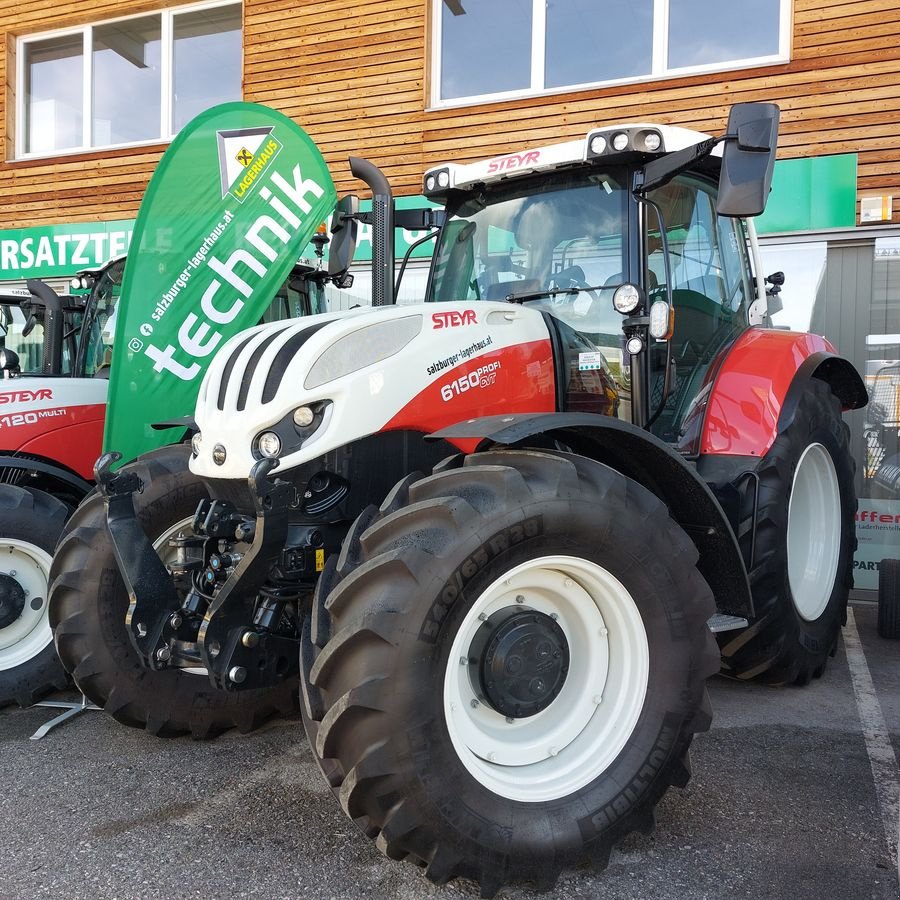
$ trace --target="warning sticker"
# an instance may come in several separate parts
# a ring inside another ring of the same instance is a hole
[[[579,352],[579,371],[600,370],[604,368],[605,361],[602,353],[598,351]]]

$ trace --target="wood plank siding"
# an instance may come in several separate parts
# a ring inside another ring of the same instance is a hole
[[[430,165],[450,160],[464,162],[525,147],[582,137],[591,126],[620,120],[655,121],[710,131],[721,131],[729,105],[740,100],[778,101],[782,110],[779,158],[859,152],[859,195],[900,193],[900,0],[794,0],[790,63],[445,109],[428,109],[428,43],[430,12],[426,0],[244,0],[243,98],[271,105],[300,122],[322,149],[340,192],[364,190],[348,173],[348,154],[368,157],[384,169],[398,194],[419,194],[422,172]],[[133,217],[163,144],[0,163],[0,229],[62,222],[111,220]],[[5,88],[0,95],[0,124],[7,161],[13,158],[16,37],[177,5],[156,0],[91,0],[23,0],[0,11],[0,74]],[[894,222],[900,222],[900,203],[895,203]]]

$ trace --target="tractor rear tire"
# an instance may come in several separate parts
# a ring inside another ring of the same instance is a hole
[[[10,485],[0,485],[0,707],[15,703],[23,707],[31,705],[50,692],[67,687],[68,679],[55,650],[48,616],[48,578],[52,556],[68,514],[68,509],[61,501],[42,491]]]
[[[755,607],[755,619],[748,628],[719,634],[724,674],[774,685],[805,684],[824,673],[828,658],[835,652],[841,625],[845,623],[848,598],[851,587],[857,501],[854,486],[855,463],[849,449],[849,428],[842,420],[840,403],[824,381],[813,378],[800,397],[792,421],[778,436],[756,470],[759,480],[755,560],[749,574]]]
[[[704,681],[718,670],[718,652],[706,622],[715,610],[711,591],[696,568],[697,550],[657,498],[637,483],[588,458],[550,451],[508,450],[451,458],[427,478],[401,480],[381,506],[364,511],[348,535],[336,564],[320,582],[301,646],[304,721],[313,752],[342,807],[389,858],[415,862],[438,884],[460,876],[478,881],[484,898],[511,881],[530,881],[540,889],[550,889],[562,869],[587,861],[605,868],[613,845],[632,831],[651,832],[655,806],[670,785],[685,786],[690,776],[688,749],[695,732],[708,729],[711,718]]]
[[[102,495],[93,493],[79,507],[66,527],[51,568],[50,619],[60,659],[84,695],[120,722],[165,738],[189,733],[196,739],[206,739],[232,727],[248,733],[276,714],[289,714],[296,710],[297,681],[290,679],[269,689],[228,692],[214,688],[205,674],[187,673],[175,667],[157,672],[144,666],[126,631],[125,618],[129,599],[115,560]],[[189,449],[181,444],[150,452],[125,468],[140,475],[145,489],[134,497],[136,515],[152,541],[188,528],[199,501],[208,496],[202,481],[188,470]]]

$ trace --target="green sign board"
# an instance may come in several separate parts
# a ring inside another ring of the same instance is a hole
[[[126,253],[130,245],[134,224],[133,219],[100,223],[77,223],[0,231],[0,276],[4,280],[69,276],[82,269],[96,267],[115,257]]]
[[[834,228],[854,228],[856,223],[857,187],[857,153],[808,158],[780,160],[775,164],[771,193],[764,214],[754,220],[758,233],[810,231]]]
[[[220,105],[201,114],[180,132],[160,161],[150,181],[134,227],[133,246],[140,250],[128,254],[118,312],[103,449],[120,451],[125,461],[171,441],[171,432],[153,430],[150,424],[192,414],[203,375],[217,350],[231,336],[257,323],[316,228],[333,210],[337,197],[325,161],[308,135],[290,119],[275,110],[254,104],[237,102]]]

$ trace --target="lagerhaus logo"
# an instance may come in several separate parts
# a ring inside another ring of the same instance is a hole
[[[223,198],[230,195],[242,203],[247,194],[251,192],[259,177],[275,158],[282,148],[281,142],[272,134],[274,127],[258,127],[252,128],[225,130],[217,131],[220,176],[222,184]]]

